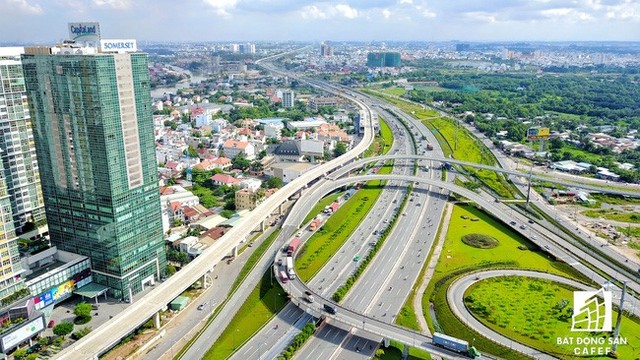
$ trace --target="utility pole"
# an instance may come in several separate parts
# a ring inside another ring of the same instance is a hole
[[[611,352],[611,354],[616,354],[617,344],[618,337],[619,337],[621,321],[623,314],[623,310],[624,300],[626,292],[627,287],[627,283],[628,282],[624,281],[620,301],[619,310],[616,322],[616,326],[614,330],[613,339],[613,344]]]
[[[532,178],[533,160],[531,163],[528,179],[527,197],[526,204],[526,208],[528,209],[529,207],[531,195],[531,182]]]

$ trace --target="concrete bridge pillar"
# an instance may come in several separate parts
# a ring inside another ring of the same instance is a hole
[[[156,312],[153,319],[154,321],[154,326],[156,329],[160,329],[161,325],[160,316],[160,312]]]
[[[284,203],[281,203],[279,206],[278,211],[278,215],[282,215],[284,212]]]
[[[235,246],[232,251],[232,255],[233,257],[237,257],[238,255],[238,246]]]
[[[267,220],[266,219],[261,222],[261,227],[260,225],[261,232],[264,232],[266,228],[266,222]]]

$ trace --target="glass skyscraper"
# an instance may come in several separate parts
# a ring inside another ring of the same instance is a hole
[[[166,262],[163,241],[153,128],[147,55],[143,53],[99,53],[96,48],[66,47],[27,49],[22,61],[32,119],[46,213],[52,243],[61,249],[90,257],[94,281],[109,287],[111,296],[127,299],[164,274]]]
[[[15,228],[19,230],[28,222],[41,225],[45,219],[45,215],[33,136],[22,67],[19,57],[25,49],[17,47],[0,48],[0,153],[7,190],[10,197]]]

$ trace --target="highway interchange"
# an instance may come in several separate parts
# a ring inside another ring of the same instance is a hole
[[[362,141],[351,151],[340,158],[314,168],[282,189],[242,220],[241,224],[181,271],[157,286],[148,296],[133,304],[115,318],[59,354],[60,359],[94,359],[140,324],[144,323],[176,296],[206,273],[244,239],[254,227],[277,210],[279,205],[294,194],[304,191],[282,227],[282,233],[267,254],[272,254],[293,235],[310,208],[327,192],[354,181],[391,179],[379,200],[364,221],[344,246],[307,285],[295,280],[285,285],[285,290],[291,293],[293,301],[252,339],[232,357],[237,359],[274,358],[311,316],[328,315],[319,309],[358,265],[352,260],[356,254],[365,257],[371,242],[376,240],[373,230],[380,229],[389,220],[405,194],[407,181],[420,184],[413,192],[404,211],[381,250],[343,302],[337,315],[331,316],[304,348],[297,354],[298,358],[358,359],[369,358],[383,337],[394,338],[406,344],[414,345],[449,358],[457,356],[433,346],[428,336],[391,325],[411,289],[431,247],[449,191],[459,193],[472,200],[504,222],[517,219],[518,224],[525,224],[529,219],[504,204],[496,203],[485,193],[480,195],[439,180],[440,161],[445,160],[438,148],[434,149],[432,159],[421,159],[417,177],[412,177],[411,159],[395,159],[394,175],[371,174],[348,179],[325,175],[334,169],[355,170],[362,164],[346,166],[370,145],[373,133],[371,127],[367,125]],[[525,231],[515,228],[526,236],[532,238],[556,257],[563,259],[597,283],[611,279],[628,280],[632,289],[638,293],[638,284],[623,271],[597,259],[544,227],[536,222]],[[402,156],[415,154],[405,129],[380,107],[381,112],[394,129],[396,140],[390,154]],[[430,143],[437,144],[431,131],[395,108],[393,112],[409,123],[410,130],[425,136]],[[252,284],[260,270],[268,269],[274,258],[265,255],[245,283]],[[369,120],[375,115],[360,96],[344,95],[367,111]],[[302,292],[307,289],[313,292],[317,299],[314,305],[302,301]],[[183,356],[188,359],[201,357],[203,347],[198,346]],[[314,187],[306,189],[309,181],[323,177]],[[229,309],[241,305],[240,294]],[[215,340],[206,335],[201,341],[210,344]],[[600,271],[595,271],[584,263],[589,263]],[[421,144],[417,153],[425,153]],[[584,234],[583,241],[592,241]],[[378,100],[366,101],[379,104]],[[431,170],[425,171],[424,164]]]

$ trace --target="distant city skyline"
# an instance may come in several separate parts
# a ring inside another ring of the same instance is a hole
[[[66,23],[80,21],[99,21],[103,30],[103,38],[134,38],[153,41],[216,41],[269,40],[284,41],[291,40],[310,41],[331,40],[338,41],[361,40],[399,41],[408,40],[439,41],[451,40],[478,41],[640,41],[640,0],[525,0],[491,1],[469,0],[443,1],[403,0],[346,0],[342,1],[306,0],[189,0],[181,1],[155,0],[0,0],[0,43],[48,43],[65,39],[67,35]]]

